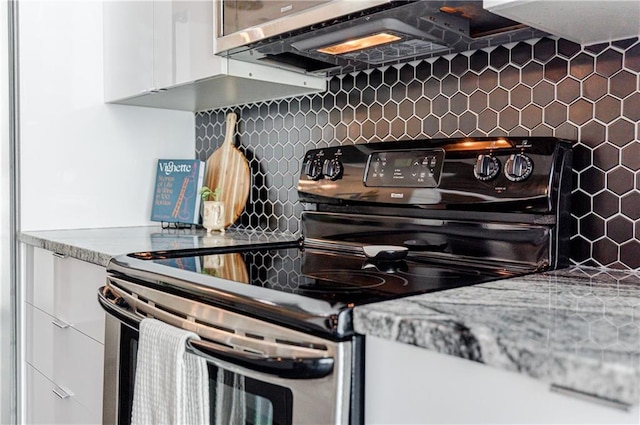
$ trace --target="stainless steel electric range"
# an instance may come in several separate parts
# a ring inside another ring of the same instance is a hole
[[[98,296],[107,313],[105,392],[105,422],[128,423],[139,321],[148,316],[196,332],[202,339],[188,342],[188,350],[206,358],[210,367],[212,423],[326,424],[363,423],[363,337],[353,331],[352,312],[358,305],[490,281],[567,266],[570,229],[571,143],[557,138],[499,137],[422,140],[329,147],[306,152],[298,183],[299,200],[303,203],[301,239],[285,242],[183,250],[134,253],[114,258],[108,266],[108,282]],[[241,419],[228,417],[220,395],[240,401]]]

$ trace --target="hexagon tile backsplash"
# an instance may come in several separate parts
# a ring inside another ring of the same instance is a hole
[[[237,226],[298,232],[301,207],[297,202],[296,182],[304,152],[312,147],[405,139],[505,135],[556,136],[574,141],[574,189],[572,197],[572,260],[577,264],[624,269],[640,269],[640,92],[640,43],[637,38],[583,47],[563,39],[543,38],[515,44],[484,49],[333,77],[325,93],[196,113],[196,156],[204,160],[223,142],[225,113],[233,110],[239,116],[237,144],[249,160],[254,181],[250,201]]]

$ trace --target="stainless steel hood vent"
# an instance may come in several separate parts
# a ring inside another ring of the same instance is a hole
[[[384,65],[492,46],[544,36],[545,33],[491,13],[482,8],[482,1],[393,1],[338,17],[266,37],[230,48],[229,41],[243,32],[221,37],[220,45],[229,49],[217,53],[240,60],[273,65],[306,73],[332,75]],[[317,10],[338,5],[349,0],[334,0],[299,13],[307,16]],[[245,39],[250,39],[261,32],[258,25],[245,31]],[[293,14],[281,20],[291,26],[297,15]],[[316,13],[326,18],[327,13]]]

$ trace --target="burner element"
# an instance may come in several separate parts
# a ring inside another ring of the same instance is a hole
[[[320,270],[311,274],[295,276],[291,279],[298,285],[298,290],[318,292],[354,292],[376,288],[388,285],[398,285],[403,286],[407,284],[407,279],[396,275],[387,275],[376,272],[372,272],[364,270],[330,270]]]

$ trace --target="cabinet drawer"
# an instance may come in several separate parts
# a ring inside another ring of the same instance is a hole
[[[73,396],[64,398],[64,393],[60,392],[59,388],[31,366],[26,366],[26,422],[29,424],[97,424],[101,423],[101,410],[90,410],[78,403]]]
[[[104,312],[97,299],[97,290],[106,283],[106,268],[97,265],[72,258],[60,258],[54,257],[54,278],[55,282],[54,297],[54,312],[53,316],[69,324],[83,333],[103,343],[104,339]]]
[[[71,391],[76,401],[91,411],[102,411],[103,364],[104,346],[71,327],[62,328],[56,325],[53,317],[27,303],[25,307],[26,331],[26,361],[44,375],[55,384]]]
[[[68,257],[57,257],[53,252],[39,248],[33,248],[32,262],[27,268],[33,270],[27,278],[26,298],[28,302],[43,311],[100,342],[104,343],[104,313],[97,300],[97,291],[99,287],[104,285],[106,280],[106,268],[94,264]]]
[[[26,285],[25,298],[27,302],[53,315],[54,308],[53,303],[54,298],[53,294],[54,286],[54,257],[52,252],[39,248],[28,246],[26,248]]]

